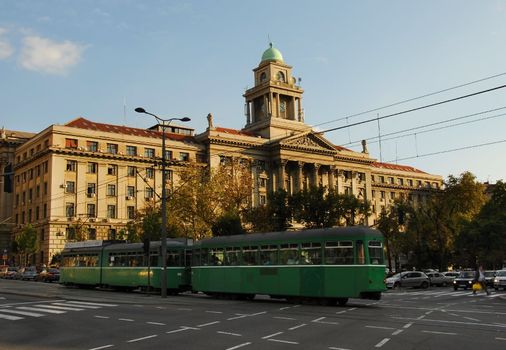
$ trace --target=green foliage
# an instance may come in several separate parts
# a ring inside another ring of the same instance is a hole
[[[213,236],[226,236],[240,234],[244,234],[244,229],[242,228],[241,221],[239,214],[235,211],[225,212],[222,216],[221,215],[218,219],[212,226],[212,230]]]
[[[24,226],[20,233],[16,236],[17,250],[20,254],[24,255],[24,264],[27,264],[29,256],[37,251],[37,234],[35,229],[29,224]]]

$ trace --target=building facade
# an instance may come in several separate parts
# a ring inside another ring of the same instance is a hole
[[[177,187],[177,171],[191,162],[216,167],[230,160],[241,160],[250,166],[253,183],[251,202],[254,207],[265,204],[269,192],[281,189],[293,193],[312,186],[324,186],[371,201],[373,213],[363,224],[372,225],[383,208],[389,208],[395,198],[403,197],[417,203],[421,202],[442,184],[442,178],[411,167],[378,162],[370,156],[365,145],[362,152],[356,152],[333,144],[305,123],[302,102],[303,91],[292,74],[292,66],[286,65],[280,52],[271,45],[263,54],[259,65],[253,70],[255,86],[244,93],[246,125],[243,129],[237,130],[214,125],[213,116],[208,114],[208,128],[196,136],[193,129],[180,126],[171,126],[166,134],[169,183]],[[52,125],[16,147],[13,162],[14,175],[11,202],[13,234],[18,234],[29,223],[37,230],[39,248],[33,263],[49,263],[54,255],[61,251],[66,241],[74,239],[114,239],[138,211],[157,202],[162,188],[160,167],[162,139],[161,131],[154,127],[147,130],[93,122],[84,118],[77,118],[64,125]]]

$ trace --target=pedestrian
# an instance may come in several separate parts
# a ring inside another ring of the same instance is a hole
[[[490,293],[487,288],[485,276],[483,272],[483,266],[481,265],[476,269],[474,277],[473,284],[476,283],[480,284],[483,291],[484,291],[488,294],[486,295],[490,295]],[[475,291],[473,287],[473,294],[476,294],[476,289]]]

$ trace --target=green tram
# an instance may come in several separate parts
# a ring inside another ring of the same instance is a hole
[[[296,302],[308,300],[314,300],[327,304],[336,304],[345,305],[349,298],[380,299],[381,292],[385,290],[384,278],[385,270],[383,246],[383,237],[380,231],[362,226],[308,230],[297,232],[283,232],[259,233],[210,238],[195,243],[193,247],[192,276],[192,290],[212,295],[220,295],[251,299],[257,294],[269,295],[273,298],[282,298]]]
[[[151,289],[160,289],[161,259],[160,253],[161,242],[150,242],[149,255],[144,249],[143,243],[116,243],[104,241],[69,242],[62,252],[62,265],[60,273],[60,283],[68,286],[91,287],[108,287],[129,290],[140,288],[144,290]],[[189,262],[191,256],[184,243],[178,240],[167,240],[167,291],[172,294],[190,289],[190,281]]]

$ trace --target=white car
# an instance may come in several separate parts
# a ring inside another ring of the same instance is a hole
[[[506,270],[497,270],[496,273],[493,283],[495,290],[499,290],[499,288],[504,288],[502,289],[506,290]]]

